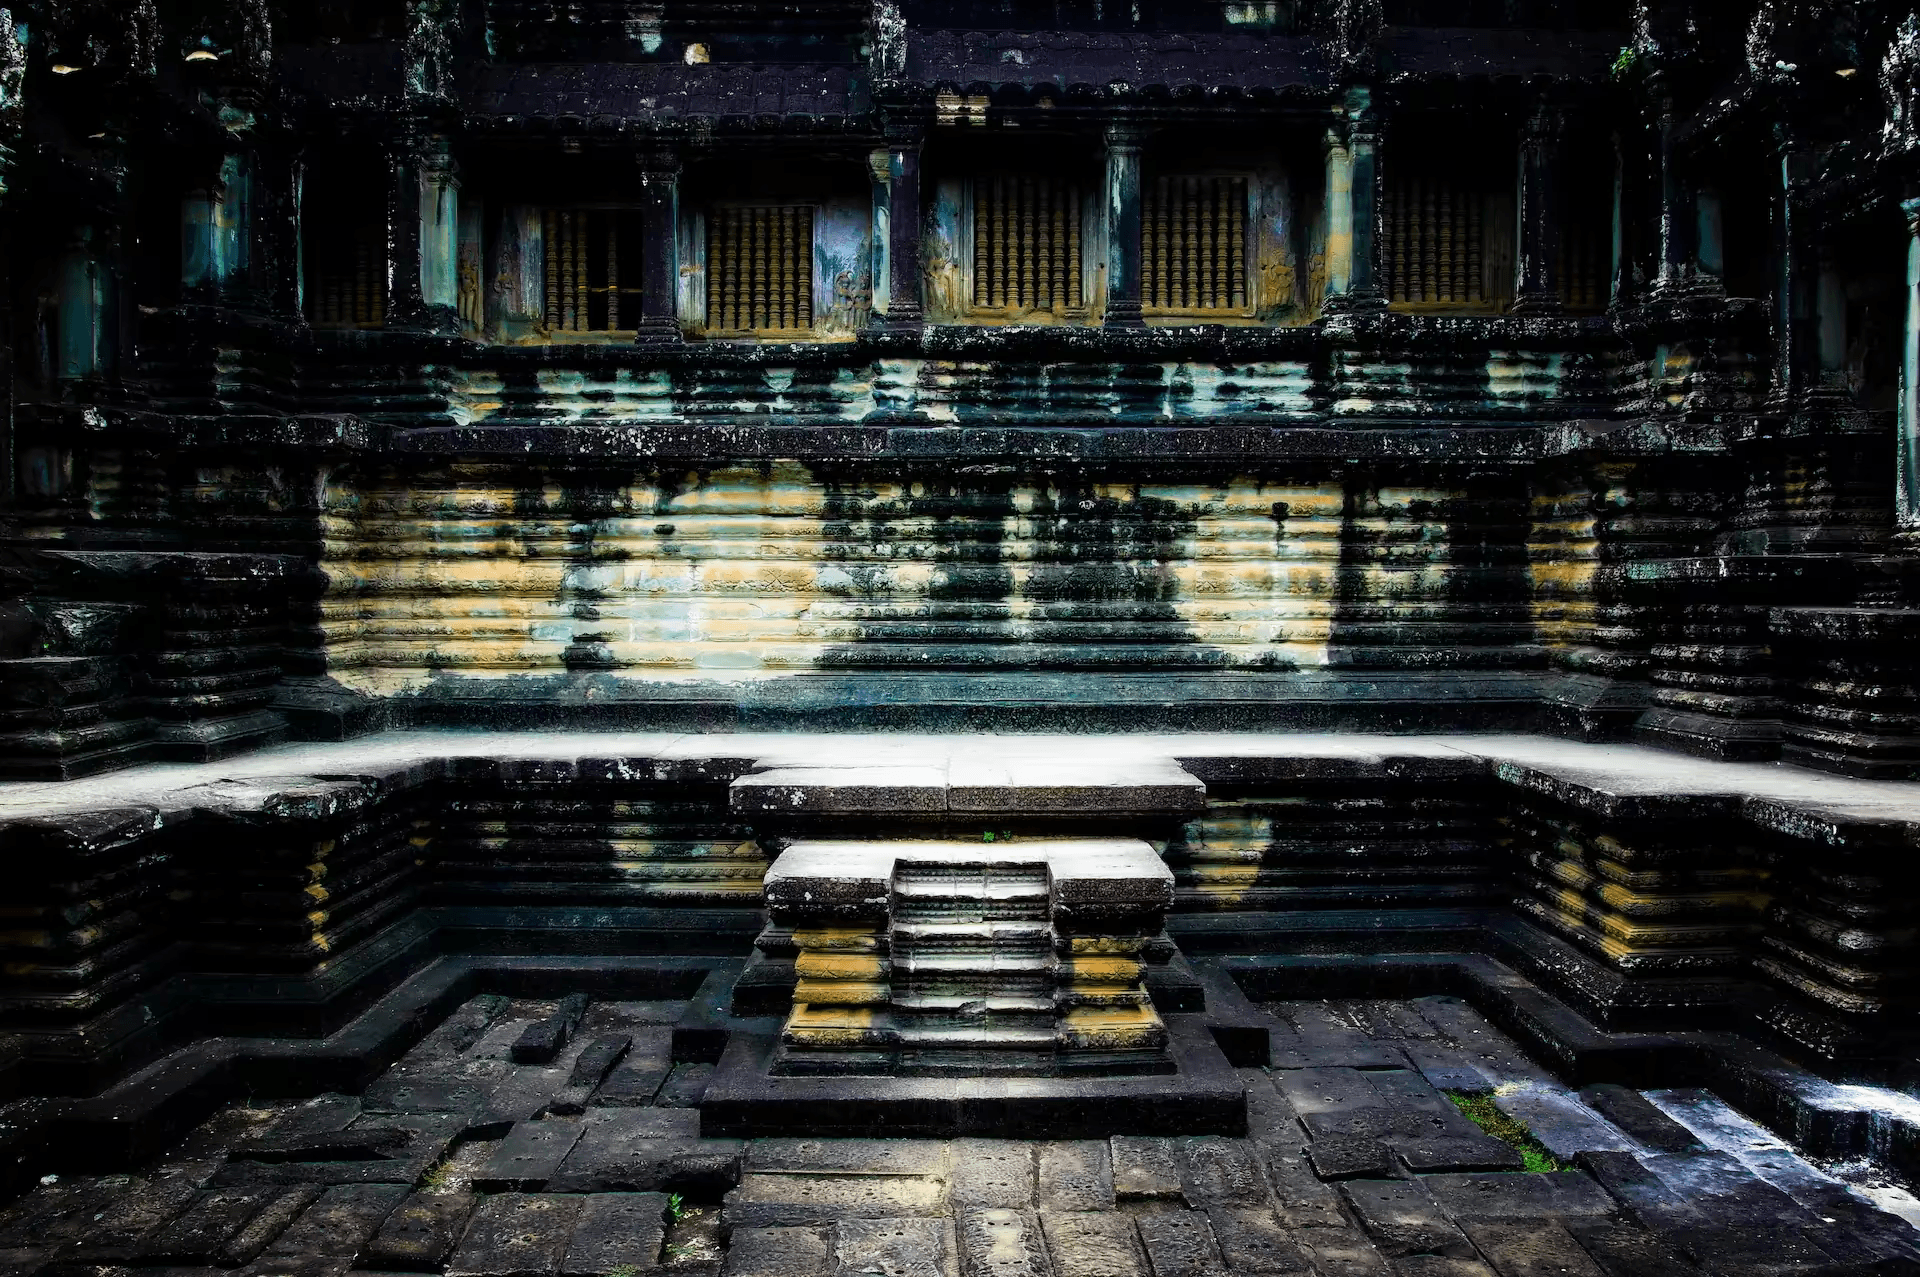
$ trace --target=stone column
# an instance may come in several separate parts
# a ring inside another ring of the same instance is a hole
[[[1692,282],[1695,234],[1697,230],[1698,214],[1691,186],[1678,171],[1673,136],[1675,126],[1671,100],[1663,100],[1656,135],[1657,158],[1660,177],[1660,261],[1655,286],[1657,292],[1668,293],[1685,288]]]
[[[1898,546],[1910,552],[1920,551],[1920,197],[1902,200],[1908,230],[1906,272],[1906,304],[1897,413],[1897,492],[1894,539]]]
[[[1142,234],[1141,145],[1138,132],[1130,125],[1112,125],[1106,132],[1106,179],[1107,271],[1104,322],[1106,328],[1142,328]]]
[[[1559,114],[1543,104],[1533,114],[1521,131],[1518,170],[1519,216],[1519,240],[1513,313],[1525,315],[1557,314],[1562,308],[1556,274],[1558,266],[1559,219],[1555,205],[1554,173],[1560,136]]]
[[[680,169],[678,157],[669,153],[650,157],[640,176],[642,223],[640,313],[634,325],[636,345],[675,345],[683,340],[677,317],[678,241],[678,211],[677,192]]]
[[[1632,244],[1628,232],[1630,212],[1642,206],[1636,196],[1644,190],[1644,166],[1629,165],[1627,137],[1617,131],[1613,136],[1613,176],[1612,193],[1610,303],[1616,304],[1631,298],[1635,290]]]
[[[58,277],[57,293],[59,304],[56,338],[56,374],[61,381],[83,381],[102,375],[106,369],[105,327],[108,292],[106,273],[99,256],[97,232],[90,226],[80,227],[62,257]]]
[[[250,282],[253,232],[253,159],[242,151],[225,154],[211,180],[202,188],[189,192],[182,200],[182,284],[187,293],[204,301],[234,302]]]
[[[444,137],[431,139],[419,162],[419,288],[425,326],[436,332],[458,332],[458,182],[455,165]]]
[[[430,326],[422,291],[422,207],[421,140],[403,137],[394,143],[389,152],[388,213],[388,290],[385,325],[388,329],[422,331]]]
[[[1380,197],[1379,136],[1378,117],[1372,108],[1370,91],[1362,86],[1347,90],[1344,105],[1349,174],[1347,221],[1350,245],[1347,288],[1336,296],[1329,296],[1327,309],[1334,311],[1385,309],[1388,301],[1378,262]]]
[[[887,151],[888,196],[886,307],[884,313],[875,305],[874,324],[889,332],[918,332],[923,324],[920,166],[923,137],[917,128],[889,137]]]
[[[870,319],[887,314],[891,294],[890,257],[891,153],[885,147],[869,152],[872,206],[870,229],[871,261],[871,298],[869,312]]]
[[[1325,299],[1327,303],[1346,294],[1351,285],[1352,241],[1352,216],[1351,193],[1352,174],[1351,153],[1347,143],[1343,118],[1327,129],[1324,140],[1326,183],[1326,274]]]
[[[1818,360],[1817,293],[1819,285],[1819,264],[1812,219],[1806,205],[1805,190],[1813,175],[1813,155],[1783,139],[1778,159],[1779,186],[1777,195],[1779,214],[1776,220],[1778,271],[1775,290],[1775,378],[1771,399],[1776,409],[1794,407],[1815,380]]]

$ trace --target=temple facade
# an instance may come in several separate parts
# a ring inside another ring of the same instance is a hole
[[[1916,339],[1902,269],[1912,237],[1914,33],[1877,7],[1149,3],[821,4],[335,2],[156,4],[15,6],[4,54],[9,592],[1,766],[12,776],[72,776],[148,759],[213,760],[262,743],[425,724],[1505,729],[1652,742],[1721,759],[1787,758],[1850,775],[1907,777],[1919,763],[1905,547],[1920,512],[1900,376]]]
[[[0,1277],[239,1271],[249,1276],[684,1277],[1486,1277],[1920,1273],[1920,958],[1920,13],[1869,0],[0,0],[0,931]]]

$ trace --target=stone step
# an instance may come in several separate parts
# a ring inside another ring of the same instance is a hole
[[[1023,1013],[1053,1017],[1057,1004],[1051,996],[1023,996],[1005,993],[981,994],[959,994],[920,992],[901,992],[896,989],[890,1005],[899,1013],[925,1015],[958,1015],[978,1013],[992,1015]]]
[[[1054,944],[1052,928],[1044,922],[1024,919],[990,921],[936,920],[895,920],[891,928],[891,944],[896,947],[909,946],[917,950],[958,950],[986,948],[1002,951],[1038,944],[1050,950]]]
[[[1054,968],[1052,956],[1046,951],[1022,953],[1002,950],[970,953],[902,951],[896,948],[892,955],[891,967],[896,981],[903,975],[944,978],[978,977],[984,979],[1005,976],[1051,978]]]

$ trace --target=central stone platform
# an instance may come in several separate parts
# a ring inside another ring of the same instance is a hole
[[[1130,839],[1062,839],[992,844],[939,841],[809,841],[792,844],[769,869],[764,888],[770,923],[760,948],[794,953],[796,985],[773,1071],[778,1074],[1004,1075],[1046,1076],[1172,1072],[1167,1031],[1143,984],[1144,960],[1161,935],[1173,895],[1173,876],[1146,842]]]

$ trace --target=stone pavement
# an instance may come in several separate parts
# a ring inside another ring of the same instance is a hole
[[[1561,1087],[1468,1005],[1454,998],[1266,1004],[1273,1065],[1241,1071],[1251,1119],[1248,1136],[1069,1140],[702,1139],[698,1106],[711,1066],[673,1060],[678,1002],[532,1001],[484,994],[464,1003],[360,1095],[229,1105],[154,1163],[124,1174],[51,1177],[0,1215],[0,1273],[134,1277],[237,1271],[249,1277],[341,1277],[354,1272],[442,1272],[454,1277],[631,1277],[650,1272],[761,1277],[1203,1277],[1212,1274],[1437,1277],[1654,1277],[1688,1273],[1833,1275],[1920,1272],[1920,1202],[1860,1167],[1818,1168],[1704,1091]]]

